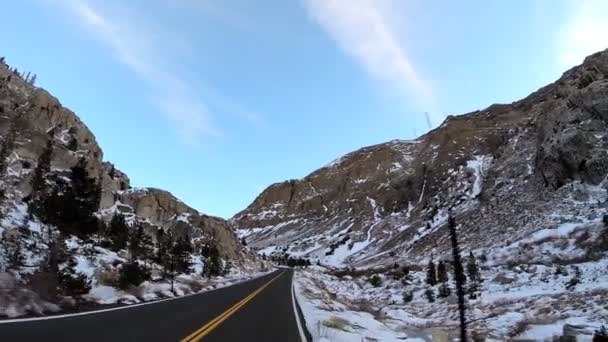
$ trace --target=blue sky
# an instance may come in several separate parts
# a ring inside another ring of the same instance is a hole
[[[270,183],[302,177],[343,154],[363,146],[395,139],[409,139],[428,130],[423,112],[429,112],[435,127],[449,114],[460,114],[482,108],[496,102],[511,102],[558,78],[564,70],[581,62],[584,56],[608,46],[608,2],[601,0],[426,1],[420,0],[129,0],[28,0],[3,3],[4,16],[0,24],[2,54],[12,66],[37,73],[38,83],[60,99],[64,105],[75,111],[95,134],[108,159],[130,175],[133,185],[165,188],[195,208],[208,214],[229,217],[247,206]]]

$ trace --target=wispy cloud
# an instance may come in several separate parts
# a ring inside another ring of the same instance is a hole
[[[384,81],[388,81],[400,91],[404,91],[417,101],[421,108],[432,112],[435,108],[431,88],[416,69],[408,55],[390,19],[395,13],[389,13],[397,7],[395,1],[367,0],[303,0],[310,14],[344,51],[354,58],[371,75]]]
[[[52,3],[59,5],[78,20],[87,30],[111,49],[116,58],[149,84],[152,91],[152,97],[161,112],[174,123],[181,139],[188,144],[198,145],[203,137],[221,135],[220,129],[216,126],[210,108],[219,107],[220,111],[229,112],[255,124],[261,121],[260,115],[249,112],[207,87],[208,93],[217,100],[203,99],[204,94],[202,82],[195,84],[184,77],[172,66],[180,63],[167,51],[172,51],[172,43],[162,39],[164,34],[155,31],[153,27],[138,19],[142,15],[134,16],[129,7],[109,8],[88,0],[64,0]],[[236,113],[231,107],[239,108]]]
[[[604,0],[574,0],[572,3],[572,14],[563,27],[561,33],[558,37],[558,54],[560,67],[568,68],[581,63],[585,57],[595,52],[608,48],[608,2]]]

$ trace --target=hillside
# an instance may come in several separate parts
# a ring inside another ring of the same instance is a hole
[[[0,295],[0,314],[12,316],[60,309],[57,305],[68,307],[78,306],[90,301],[103,303],[132,302],[187,293],[213,284],[214,280],[205,280],[201,274],[209,261],[209,250],[216,251],[213,261],[225,269],[229,277],[249,274],[260,268],[254,256],[243,247],[226,219],[205,215],[190,207],[166,191],[152,188],[132,189],[128,176],[103,159],[103,152],[93,134],[79,118],[45,90],[34,86],[34,81],[11,68],[3,60],[0,64],[0,133],[2,140],[0,164],[1,168],[0,231],[2,246],[0,253],[0,286],[7,290]],[[167,261],[163,260],[177,244],[185,251],[184,271],[175,271],[176,289],[170,291]],[[132,265],[145,276],[133,283],[119,286],[122,275]]]
[[[553,226],[565,220],[584,220],[589,215],[597,218],[604,209],[596,200],[605,201],[605,177],[608,170],[608,137],[606,128],[608,121],[608,50],[587,58],[583,64],[566,72],[559,80],[514,103],[489,106],[484,110],[448,117],[441,126],[413,141],[394,141],[364,148],[348,154],[303,178],[272,185],[262,192],[252,204],[232,219],[242,236],[246,236],[249,243],[267,254],[284,247],[291,255],[306,255],[330,265],[360,265],[393,262],[397,258],[423,258],[444,253],[447,246],[445,225],[449,208],[457,218],[467,248],[483,248],[518,239],[536,230]]]
[[[348,341],[381,336],[383,340],[423,339],[456,337],[458,322],[448,217],[454,217],[469,280],[466,286],[469,328],[480,340],[550,340],[559,336],[587,341],[608,315],[605,299],[608,289],[605,277],[608,256],[608,49],[587,57],[583,64],[565,72],[559,80],[512,104],[495,104],[483,110],[447,118],[439,127],[412,141],[396,140],[356,150],[300,179],[274,184],[263,191],[249,207],[231,218],[241,237],[260,254],[281,260],[287,257],[308,257],[317,267],[299,273],[296,284],[310,331],[320,340]]]

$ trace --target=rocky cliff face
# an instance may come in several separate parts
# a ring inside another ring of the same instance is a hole
[[[449,246],[446,223],[449,208],[459,223],[464,246],[473,249],[504,244],[543,228],[549,228],[569,220],[592,220],[604,212],[608,167],[608,56],[607,50],[588,57],[583,64],[568,71],[557,81],[514,103],[493,105],[484,110],[447,118],[441,126],[414,141],[394,141],[361,149],[347,155],[301,179],[275,184],[264,190],[251,205],[232,219],[240,234],[264,254],[285,250],[294,255],[306,255],[328,264],[369,264],[393,262],[399,258],[418,259],[446,252]]]
[[[60,172],[74,166],[81,157],[86,158],[89,175],[97,179],[102,185],[102,194],[100,202],[101,213],[108,221],[117,210],[130,215],[131,219],[148,223],[148,233],[154,238],[154,230],[160,228],[173,231],[178,235],[186,234],[195,239],[217,239],[222,255],[238,262],[244,261],[248,257],[227,221],[202,214],[182,202],[166,191],[155,189],[131,189],[129,177],[109,163],[103,161],[103,153],[93,134],[75,113],[63,107],[59,101],[45,90],[35,87],[13,72],[3,61],[0,65],[0,136],[5,137],[12,126],[16,127],[16,139],[14,152],[8,159],[8,174],[3,184],[9,198],[17,205],[31,193],[30,180],[32,173],[48,139],[52,141],[54,148],[51,164],[52,170]]]

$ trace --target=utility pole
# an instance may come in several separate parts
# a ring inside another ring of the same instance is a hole
[[[450,210],[448,222],[451,240],[453,255],[455,278],[457,290],[458,303],[460,323],[460,342],[467,342],[466,320],[466,312],[464,288],[465,276],[460,254],[455,220]]]
[[[425,114],[426,121],[427,125],[427,128],[430,130],[432,127],[432,125],[429,114],[428,112],[423,113]]]

